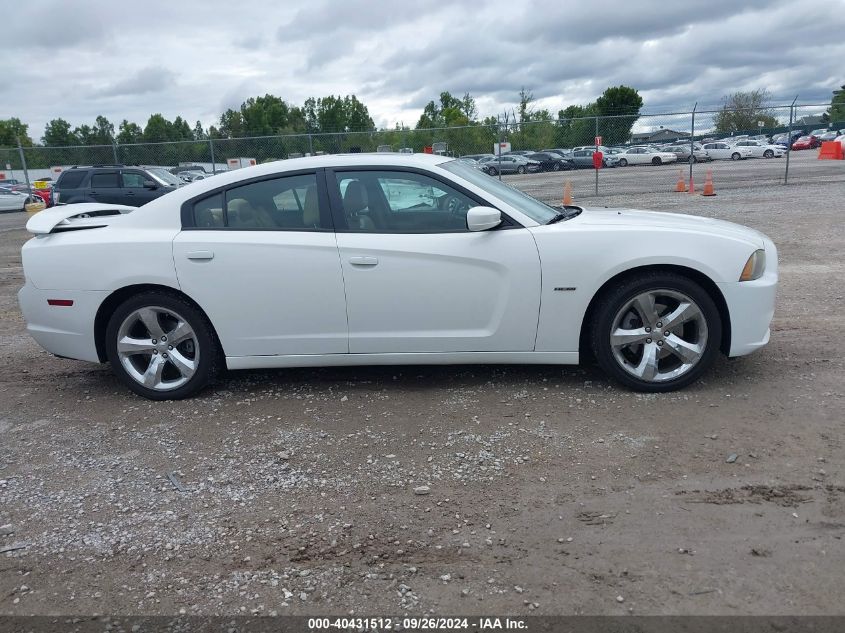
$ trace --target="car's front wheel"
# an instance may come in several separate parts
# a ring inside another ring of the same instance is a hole
[[[105,344],[107,357],[119,379],[138,395],[154,400],[176,400],[192,395],[209,384],[216,374],[220,364],[220,352],[212,327],[205,315],[190,302],[174,293],[151,291],[129,298],[116,309],[107,324]]]
[[[660,157],[654,157],[651,162],[652,162],[652,165],[658,166],[662,164],[662,161]]]
[[[558,171],[562,168],[561,167],[560,163],[556,162],[552,164],[552,170],[554,171]]]
[[[768,149],[766,150],[765,150],[763,154],[764,158],[771,158],[775,155],[774,154],[773,150]]]
[[[739,153],[735,152],[731,154],[731,159],[735,161],[740,160],[741,156]]]
[[[618,161],[619,166],[624,167],[628,165],[628,161],[624,158],[623,158]]]
[[[519,174],[524,174],[526,170],[524,166],[518,166],[516,172]]]
[[[722,328],[718,310],[712,298],[700,285],[683,276],[671,273],[646,273],[627,280],[611,288],[600,300],[590,337],[594,354],[601,367],[615,380],[636,390],[650,392],[665,392],[683,387],[697,380],[712,363],[720,345]]]

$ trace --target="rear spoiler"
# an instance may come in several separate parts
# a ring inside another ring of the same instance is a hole
[[[34,214],[28,221],[26,225],[27,231],[36,235],[40,235],[69,230],[103,227],[109,224],[104,218],[129,213],[136,210],[136,207],[98,203],[80,203],[76,204],[59,205]]]

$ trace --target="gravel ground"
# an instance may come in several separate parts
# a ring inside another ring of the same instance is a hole
[[[845,548],[845,450],[843,446],[843,288],[845,240],[841,215],[845,183],[834,177],[829,183],[722,190],[715,199],[669,193],[597,198],[594,203],[688,212],[734,220],[767,232],[780,247],[782,286],[770,345],[756,355],[731,361],[721,359],[705,379],[680,393],[647,396],[620,389],[592,368],[495,366],[312,369],[233,373],[202,395],[189,401],[152,403],[129,394],[104,367],[51,357],[27,337],[14,295],[22,283],[19,248],[26,238],[21,214],[0,215],[0,446],[0,614],[473,614],[843,614],[841,579]]]

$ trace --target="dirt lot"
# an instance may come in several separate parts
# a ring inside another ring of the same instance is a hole
[[[845,241],[842,218],[845,189],[841,179],[825,184],[729,189],[712,198],[668,193],[595,199],[600,204],[683,211],[746,223],[771,235],[781,250],[782,287],[770,345],[754,356],[719,363],[705,380],[678,394],[640,395],[616,387],[591,368],[529,367],[429,367],[296,370],[232,374],[199,398],[172,404],[143,401],[119,386],[107,368],[53,358],[27,337],[14,295],[22,283],[19,248],[26,238],[20,213],[0,218],[0,506],[0,614],[347,614],[454,613],[567,614],[843,614],[842,567],[845,556],[845,501],[843,285]],[[413,488],[426,485],[431,493],[418,496]]]

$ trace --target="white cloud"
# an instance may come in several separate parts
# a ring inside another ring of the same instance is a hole
[[[710,0],[704,7],[662,0],[534,1],[443,2],[422,0],[409,4],[383,0],[289,0],[283,3],[247,3],[236,7],[228,0],[148,1],[142,6],[93,1],[29,0],[26,10],[6,13],[6,41],[16,52],[6,68],[0,117],[17,116],[27,122],[34,137],[40,136],[48,119],[63,117],[75,124],[90,123],[100,113],[116,123],[125,118],[144,124],[152,112],[212,125],[225,107],[235,107],[247,97],[271,93],[297,105],[310,96],[357,94],[379,126],[414,125],[424,104],[445,89],[459,95],[469,92],[476,96],[481,116],[515,108],[518,90],[524,85],[551,111],[593,100],[609,85],[627,84],[640,90],[648,108],[690,107],[694,102],[716,104],[729,92],[765,87],[779,100],[828,101],[831,90],[844,82],[841,61],[845,56],[841,22],[829,0],[771,1]],[[33,36],[34,16],[49,16],[50,37]]]

